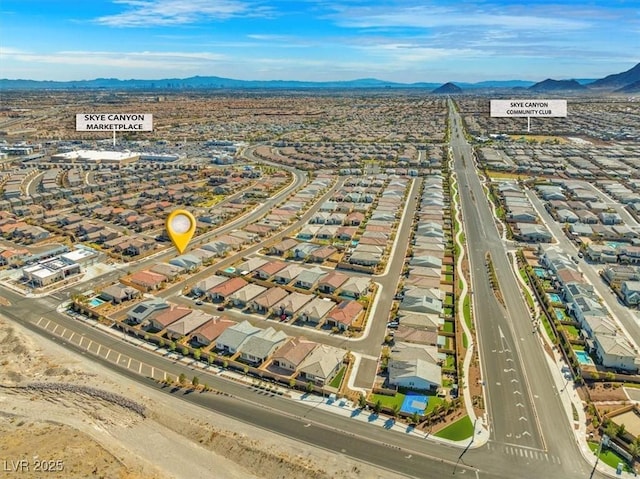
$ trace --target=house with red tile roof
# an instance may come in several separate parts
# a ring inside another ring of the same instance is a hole
[[[328,313],[326,322],[329,326],[337,328],[344,331],[348,329],[363,311],[364,309],[363,305],[354,300],[345,300],[340,303],[332,310]]]
[[[248,284],[246,280],[240,277],[234,277],[210,289],[209,292],[210,297],[215,301],[224,301],[228,298],[234,293],[242,288]]]

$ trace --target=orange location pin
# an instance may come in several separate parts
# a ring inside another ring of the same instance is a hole
[[[168,235],[175,247],[181,254],[185,251],[195,232],[196,228],[196,219],[188,210],[178,209],[169,214],[166,221],[166,228]]]

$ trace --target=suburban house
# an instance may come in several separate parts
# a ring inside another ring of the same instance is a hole
[[[285,315],[291,317],[292,317],[315,297],[313,295],[296,292],[292,292],[286,297],[275,305],[273,309],[275,314],[279,316]]]
[[[441,367],[437,364],[438,360],[437,348],[433,346],[421,346],[404,343],[396,343],[391,352],[391,358],[389,359],[387,368],[389,384],[394,386],[417,390],[434,390],[441,386]]]
[[[170,281],[175,280],[181,273],[185,271],[184,268],[172,264],[166,263],[160,263],[152,266],[149,270],[155,273],[161,274],[165,276]]]
[[[422,313],[441,314],[442,312],[442,294],[441,290],[434,288],[429,289],[423,288],[411,288],[406,291],[400,305],[399,309],[403,311],[409,311]]]
[[[137,298],[141,295],[140,291],[135,288],[118,283],[117,283],[103,289],[100,293],[99,298],[112,303],[117,304]]]
[[[143,270],[131,274],[127,279],[131,283],[142,288],[145,291],[157,290],[166,282],[168,281],[168,278],[164,275],[147,270]]]
[[[610,335],[608,334],[595,334],[594,339],[595,353],[600,363],[606,367],[633,372],[637,372],[640,366],[640,362],[637,352],[627,338],[621,334]]]
[[[435,390],[441,386],[441,368],[436,364],[419,358],[404,360],[398,360],[391,358],[388,362],[387,368],[389,385],[406,388],[411,390],[430,391]]]
[[[213,275],[199,281],[192,287],[191,292],[196,296],[201,296],[208,293],[211,289],[220,284],[228,280],[229,278],[221,276]]]
[[[332,309],[327,316],[326,322],[329,326],[337,328],[344,331],[350,328],[356,319],[362,314],[364,307],[358,301],[352,300],[344,300]]]
[[[263,258],[257,257],[251,257],[243,262],[236,266],[236,270],[240,272],[240,274],[244,275],[255,271],[266,265],[270,261]]]
[[[188,315],[193,311],[189,308],[176,305],[171,305],[170,308],[163,310],[156,314],[152,315],[149,319],[151,328],[157,331],[161,331],[171,324]]]
[[[236,353],[241,345],[245,341],[250,337],[260,332],[261,329],[253,326],[246,320],[241,323],[239,323],[225,329],[216,340],[216,349],[224,354],[232,355]]]
[[[187,254],[183,254],[169,260],[169,264],[171,264],[182,268],[187,271],[192,271],[202,266],[202,259],[195,255],[188,253]]]
[[[290,238],[286,238],[281,241],[270,248],[270,254],[278,255],[283,256],[289,251],[293,249],[298,245],[298,241]]]
[[[224,282],[215,286],[209,290],[209,295],[213,301],[219,301],[217,302],[225,301],[234,293],[247,285],[248,283],[246,280],[240,277],[231,278]]]
[[[286,297],[289,293],[285,290],[279,287],[273,287],[268,289],[252,299],[249,303],[250,309],[258,313],[267,315],[271,313],[274,307]]]
[[[520,223],[515,223],[513,230],[515,238],[526,242],[540,243],[543,242],[551,242],[552,236],[544,226],[538,224]]]
[[[338,271],[333,270],[327,274],[323,277],[318,280],[318,291],[327,294],[331,294],[335,293],[338,288],[346,282],[349,278],[349,276],[345,274]]]
[[[315,297],[312,301],[305,305],[300,311],[298,315],[298,320],[306,322],[319,323],[329,311],[331,311],[337,304],[333,301],[317,297]]]
[[[298,276],[304,269],[301,265],[295,264],[290,264],[286,267],[277,272],[274,276],[274,281],[279,284],[288,284]]]
[[[251,336],[239,346],[238,351],[240,351],[240,358],[244,361],[257,365],[265,361],[279,346],[285,342],[288,337],[283,331],[276,331],[273,327],[269,327]]]
[[[303,270],[300,274],[296,276],[295,286],[302,289],[313,290],[320,279],[328,273],[319,267],[308,269]]]
[[[264,280],[268,280],[274,275],[283,269],[288,266],[288,263],[278,260],[273,260],[275,261],[270,261],[255,270],[255,276],[260,279]]]
[[[625,303],[629,306],[635,306],[637,307],[640,303],[640,281],[636,280],[637,281],[626,281],[622,282],[621,287],[621,293],[623,296]]]
[[[357,299],[367,294],[368,290],[369,290],[370,280],[369,278],[360,276],[352,276],[340,286],[338,293],[339,295],[344,297]]]
[[[168,303],[161,299],[157,298],[153,298],[142,302],[133,307],[132,309],[127,312],[127,321],[138,324],[142,323],[145,320],[151,315],[155,314],[170,307]]]
[[[273,354],[271,364],[276,367],[284,369],[293,373],[299,368],[302,362],[318,345],[317,343],[301,338],[292,338],[285,343]]]
[[[346,352],[344,350],[323,344],[320,344],[315,348],[303,359],[298,368],[299,376],[320,386],[326,385],[338,372],[342,366]]]
[[[267,288],[256,284],[250,283],[238,290],[233,293],[228,297],[234,307],[242,309],[246,307],[252,299],[265,292]]]
[[[168,338],[175,340],[188,336],[190,333],[206,323],[214,317],[200,310],[192,310],[190,314],[182,317],[176,321],[169,324],[166,328]]]
[[[222,316],[223,317],[214,317],[194,330],[191,334],[192,338],[192,341],[198,345],[207,346],[213,342],[217,337],[221,335],[224,330],[236,324],[236,323]]]

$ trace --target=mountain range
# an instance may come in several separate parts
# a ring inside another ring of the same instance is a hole
[[[405,83],[392,82],[371,78],[367,78],[348,81],[326,81],[322,82],[277,80],[242,80],[211,76],[197,76],[186,78],[177,78],[150,80],[133,79],[123,80],[112,78],[100,78],[92,80],[68,81],[41,81],[17,79],[0,79],[0,90],[67,90],[71,89],[94,90],[174,90],[237,89],[410,89],[424,89],[439,93],[460,93],[465,90],[494,89],[507,89],[528,90],[532,92],[565,92],[616,91],[622,93],[638,93],[640,78],[640,63],[627,71],[610,75],[600,79],[556,80],[548,79],[537,83],[525,80],[485,81],[476,83],[448,82],[444,84],[431,82]]]

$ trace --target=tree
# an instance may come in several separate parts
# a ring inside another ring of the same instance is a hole
[[[246,376],[248,374],[249,368],[249,367],[245,365],[243,368],[244,375]]]
[[[618,431],[618,426],[613,422],[609,419],[607,419],[605,424],[605,428],[604,432],[610,437],[612,438],[616,436]]]
[[[411,417],[411,423],[415,425],[417,425],[420,421],[420,414],[416,411],[414,411]]]
[[[306,389],[307,393],[309,393],[313,392],[314,388],[313,384],[310,380],[306,385]]]
[[[193,354],[194,359],[197,361],[199,361],[201,358],[201,351],[200,349],[196,349]]]
[[[381,412],[382,408],[382,404],[380,399],[378,399],[375,403],[373,408],[375,413],[378,414]]]
[[[366,396],[361,392],[358,398],[358,407],[362,409],[367,405]]]
[[[292,377],[291,379],[290,377],[289,383],[289,387],[293,389],[295,387],[296,383],[296,379]]]
[[[171,341],[169,344],[169,348],[171,352],[175,351],[176,347],[176,346],[175,342]]]
[[[622,423],[618,425],[616,433],[617,436],[621,437],[625,434],[626,428],[624,423]]]
[[[198,387],[200,383],[198,376],[194,376],[192,380],[192,384],[194,387]]]
[[[632,457],[632,465],[635,465],[635,463],[640,455],[640,436],[636,436],[629,446],[629,452]]]
[[[184,345],[181,349],[181,352],[183,356],[187,356],[189,353],[189,349],[185,346]]]
[[[179,376],[178,381],[180,385],[181,385],[185,384],[186,380],[186,375],[183,373],[182,372]]]
[[[401,407],[401,405],[399,404],[394,404],[393,408],[392,406],[392,412],[391,410],[392,416],[393,418],[397,418],[399,414]]]

